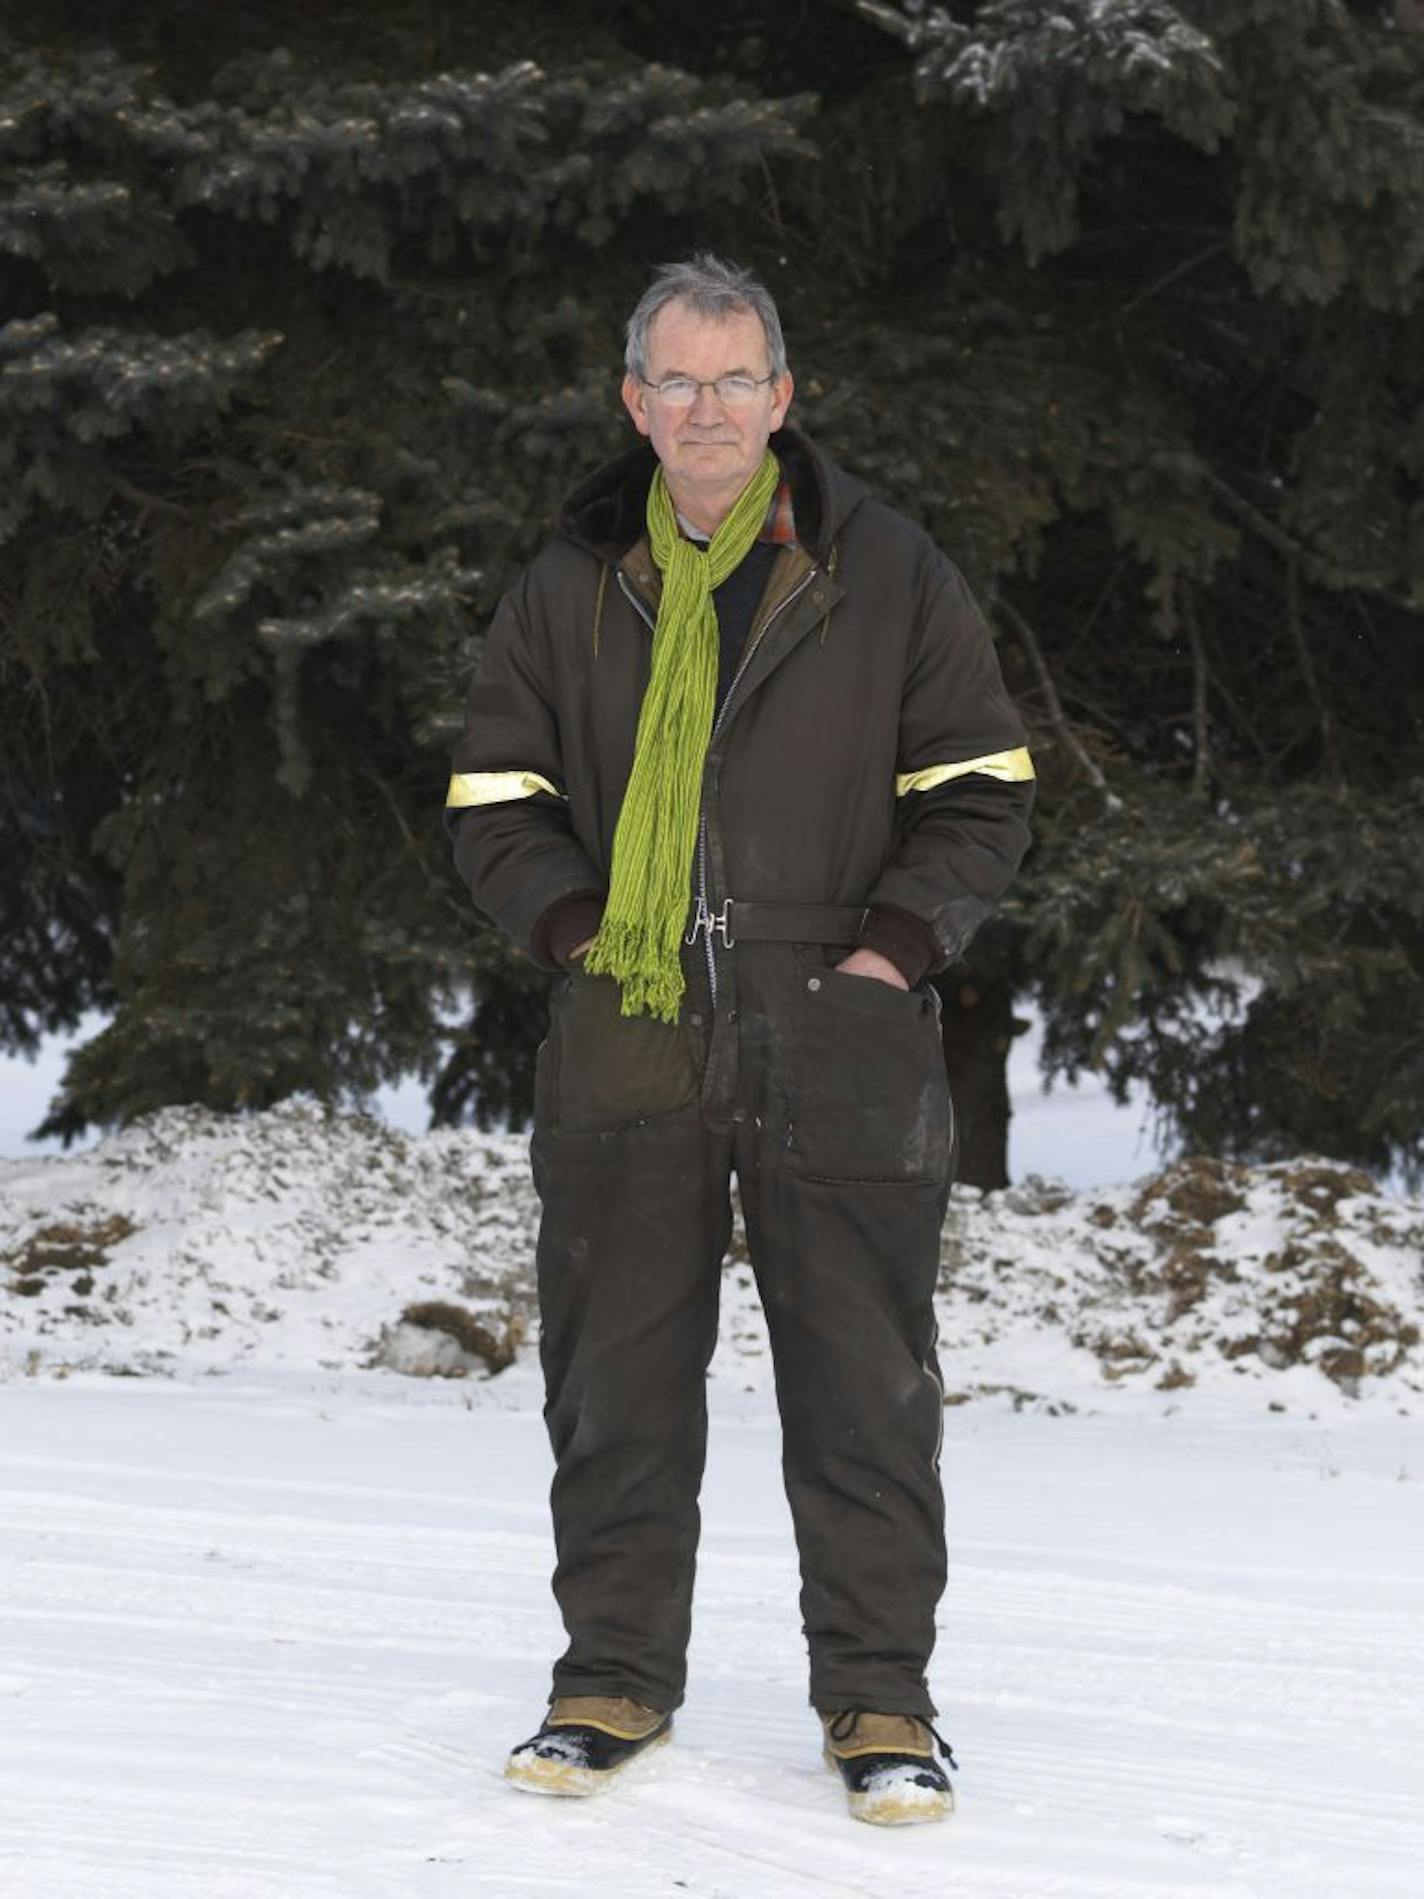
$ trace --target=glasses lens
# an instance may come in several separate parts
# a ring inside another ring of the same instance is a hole
[[[728,406],[740,406],[751,402],[756,396],[761,385],[755,378],[739,375],[728,375],[719,378],[712,384],[719,400]],[[685,377],[670,377],[654,385],[661,400],[670,407],[691,406],[697,399],[701,385],[693,379]]]

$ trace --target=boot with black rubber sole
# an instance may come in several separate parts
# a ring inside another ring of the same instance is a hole
[[[883,1714],[855,1708],[822,1713],[825,1761],[842,1779],[851,1816],[873,1825],[904,1825],[945,1819],[954,1809],[952,1785],[935,1757],[935,1745],[952,1767],[957,1766],[949,1746],[927,1720],[903,1714]]]
[[[672,1713],[649,1709],[626,1697],[577,1696],[555,1699],[539,1732],[513,1749],[506,1762],[505,1777],[520,1789],[557,1796],[580,1797],[598,1793],[622,1775],[630,1764],[671,1739]]]

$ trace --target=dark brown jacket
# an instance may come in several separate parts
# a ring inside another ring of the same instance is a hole
[[[708,748],[703,791],[706,899],[865,906],[861,940],[892,956],[911,981],[958,958],[1011,879],[1028,846],[1033,784],[1023,725],[1004,687],[991,637],[959,571],[915,523],[877,499],[797,431],[786,427],[770,441],[792,483],[798,545],[780,550]],[[466,730],[455,751],[446,815],[458,868],[476,904],[542,967],[553,967],[597,925],[646,682],[661,581],[646,542],[645,505],[655,457],[643,442],[577,487],[560,511],[559,531],[499,603],[468,700]]]

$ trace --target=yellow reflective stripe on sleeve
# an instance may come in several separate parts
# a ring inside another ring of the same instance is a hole
[[[1012,782],[1029,780],[1036,777],[1028,748],[1020,748],[958,762],[931,766],[896,776],[896,796],[901,797],[912,791],[925,791],[962,776],[977,773]]]
[[[543,791],[560,798],[564,796],[548,779],[533,771],[458,772],[451,776],[445,808],[460,808],[516,800]]]

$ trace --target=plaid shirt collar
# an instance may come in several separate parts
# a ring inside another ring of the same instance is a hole
[[[790,482],[783,474],[768,506],[767,512],[757,538],[758,542],[793,547],[796,543],[794,514]],[[706,544],[711,538],[694,526],[679,511],[676,518],[684,537]]]
[[[795,522],[790,481],[783,474],[769,505],[767,515],[758,539],[781,546],[792,546],[796,544]]]

